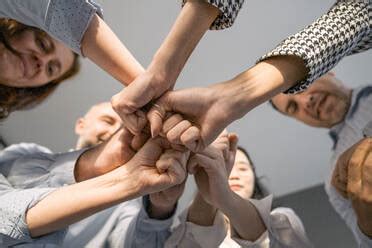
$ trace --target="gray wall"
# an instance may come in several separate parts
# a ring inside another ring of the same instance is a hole
[[[330,7],[334,0],[284,0],[276,1],[272,0],[260,1],[247,0],[233,28],[218,32],[208,32],[191,57],[178,81],[177,87],[181,88],[193,86],[206,85],[228,79],[253,65],[256,59],[275,46],[279,41],[313,21]],[[326,130],[316,130],[285,118],[272,110],[268,105],[264,104],[231,126],[231,130],[238,132],[242,144],[249,149],[258,168],[258,173],[267,177],[274,192],[280,195],[314,185],[322,182],[327,168],[331,143],[326,134]],[[0,133],[9,144],[23,141],[39,143],[56,151],[65,151],[74,146],[76,138],[73,132],[74,122],[80,116],[94,103],[108,99],[122,88],[119,84],[90,62],[84,59],[81,74],[72,80],[64,83],[53,96],[40,106],[31,111],[15,113],[0,126]],[[105,11],[106,20],[122,40],[143,65],[147,65],[169,30],[180,9],[180,1],[162,0],[126,0],[124,1],[101,1]],[[348,85],[353,86],[369,83],[372,73],[370,69],[371,52],[367,52],[362,55],[356,55],[346,59],[334,70]]]

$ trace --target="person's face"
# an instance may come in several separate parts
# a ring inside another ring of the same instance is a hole
[[[36,87],[44,85],[53,80],[57,79],[67,72],[72,67],[74,60],[74,53],[60,42],[52,38],[48,35],[44,33],[32,30],[26,30],[16,35],[9,40],[10,45],[18,54],[11,51],[4,46],[4,44],[0,43],[0,83],[7,86],[14,87]]]
[[[107,140],[120,128],[121,124],[121,120],[117,113],[113,110],[110,103],[102,103],[92,107],[89,111],[84,117],[79,119],[76,124],[75,129],[76,134],[79,135],[79,140],[77,146],[78,149],[95,145]]]
[[[299,94],[280,94],[272,98],[272,102],[279,110],[281,112],[302,122],[311,126],[330,128],[343,120],[349,108],[351,97],[351,90],[344,87],[340,81],[335,77],[333,73],[328,73],[317,80],[306,90]]]
[[[250,163],[246,155],[242,151],[238,150],[237,151],[234,164],[229,179],[229,185],[232,190],[244,199],[248,199],[252,197],[254,191],[254,187],[255,181],[253,171]]]

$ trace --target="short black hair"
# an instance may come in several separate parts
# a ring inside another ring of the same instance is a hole
[[[249,154],[246,149],[240,146],[238,146],[238,150],[242,151],[247,158],[251,166],[254,177],[254,187],[253,194],[251,198],[258,200],[260,200],[264,198],[270,194],[270,193],[269,189],[265,186],[257,175],[255,166]]]

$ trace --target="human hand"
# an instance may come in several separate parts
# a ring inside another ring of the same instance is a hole
[[[114,110],[118,113],[122,120],[125,127],[129,129],[131,133],[136,134],[140,133],[146,125],[147,121],[145,110],[142,108],[153,100],[161,96],[164,92],[173,88],[174,82],[167,81],[162,77],[158,74],[147,71],[138,76],[134,81],[121,91],[117,94],[112,97],[111,102]]]
[[[220,150],[217,147],[226,149],[223,141],[225,138],[224,134],[219,137],[222,141],[217,139],[216,142],[209,146],[202,152],[194,155],[191,157],[187,166],[189,172],[194,175],[199,192],[206,202],[218,208],[223,208],[224,203],[228,197],[232,192],[229,186],[228,181],[229,173],[230,173],[237,149],[237,136],[234,134],[229,134],[228,139],[227,151]],[[227,154],[227,157],[224,157],[223,154]]]
[[[140,149],[130,161],[121,167],[121,169],[125,170],[126,177],[136,179],[131,181],[132,185],[128,187],[136,190],[136,197],[162,191],[176,185],[183,183],[186,177],[186,165],[189,155],[189,151],[180,151],[172,149],[168,141],[163,138],[158,137],[153,139],[148,140],[144,146]]]
[[[359,228],[368,236],[372,236],[372,138],[364,138],[343,153],[339,158],[336,164],[335,170],[333,172],[331,183],[342,196],[350,200],[351,200],[353,208],[357,216]]]
[[[134,136],[125,128],[120,128],[114,133],[110,139],[100,144],[85,151],[79,158],[75,166],[74,173],[77,182],[87,180],[87,179],[102,175],[124,164],[130,160],[141,146],[145,143],[148,138],[148,135],[144,133]]]
[[[227,125],[237,118],[236,110],[233,106],[232,98],[227,98],[223,96],[223,90],[220,85],[204,88],[191,88],[182,90],[167,92],[154,104],[147,115],[150,123],[152,137],[162,133],[173,143],[185,145],[190,150],[194,152],[201,151],[215,139]],[[166,122],[163,122],[167,115],[172,112],[180,114],[181,120],[173,122],[172,125],[166,125]]]

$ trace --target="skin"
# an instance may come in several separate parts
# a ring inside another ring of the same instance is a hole
[[[299,94],[280,94],[272,98],[272,102],[280,112],[288,116],[296,119],[308,125],[315,127],[319,127],[330,128],[338,123],[342,122],[349,108],[351,99],[351,89],[345,87],[340,80],[337,79],[333,73],[328,73],[318,79],[305,91]]]
[[[150,139],[145,144],[127,163],[104,175],[79,183],[61,188],[51,193],[26,212],[26,220],[31,236],[36,237],[58,230],[83,219],[97,212],[115,205],[119,203],[145,195],[161,191],[181,183],[185,180],[186,172],[186,163],[188,158],[188,154],[170,149],[169,143],[162,139]],[[66,198],[67,195],[71,196]]]
[[[217,209],[226,215],[234,229],[241,238],[252,241],[256,240],[266,229],[255,207],[247,200],[252,196],[254,181],[253,172],[247,158],[241,152],[236,156],[236,151],[237,137],[233,135],[228,135],[228,145],[224,147],[215,143],[207,148],[202,152],[195,155],[190,159],[188,166],[188,170],[194,174],[199,191],[197,195],[189,209],[188,216],[188,221],[192,222],[199,225],[209,226],[213,224]],[[229,172],[235,170],[233,175],[229,177]],[[246,188],[242,185],[246,182]],[[233,158],[237,159],[235,164]]]
[[[103,150],[108,152],[99,152],[105,156],[101,157],[90,156],[88,151],[88,161],[84,160],[87,154],[83,154],[82,159],[79,160],[79,164],[75,168],[75,174],[77,181],[80,181],[104,174],[120,165],[120,162],[125,162],[135,154],[136,150],[138,150],[147,139],[149,137],[144,134],[134,136],[126,129],[120,131],[114,137],[110,138],[122,125],[121,119],[113,109],[109,102],[104,102],[93,106],[84,117],[78,119],[75,126],[75,132],[79,137],[76,148],[79,149],[96,145],[109,140],[104,146]],[[150,194],[150,217],[158,219],[167,218],[174,209],[178,200],[181,196],[184,190],[185,182],[162,191]],[[115,157],[120,157],[125,160],[118,162],[113,161]],[[114,153],[111,151],[120,151],[120,154]],[[122,147],[117,147],[118,144]],[[93,154],[97,153],[94,150]],[[92,161],[90,158],[95,158]]]
[[[78,149],[95,145],[99,144],[109,139],[120,127],[122,123],[120,118],[117,114],[112,108],[110,102],[105,102],[93,106],[85,115],[84,117],[78,119],[75,126],[75,132],[79,137],[76,147]]]
[[[179,130],[177,140],[181,140],[181,143],[194,152],[201,151],[215,140],[222,130],[234,121],[241,118],[248,112],[255,107],[291,87],[306,76],[307,70],[303,62],[300,58],[292,56],[277,56],[261,62],[230,80],[202,88],[191,88],[175,91],[168,92],[158,99],[147,114],[153,135],[157,135],[162,131],[165,119],[171,114],[178,114],[182,115],[184,120],[188,120],[193,125],[190,127],[183,127],[183,130]],[[173,131],[169,127],[168,132]]]
[[[234,165],[231,171],[228,182],[229,182],[230,189],[243,198],[248,199],[252,197],[254,189],[254,176],[252,168],[247,156],[241,151],[237,149]]]
[[[36,87],[41,86],[53,80],[57,79],[67,72],[73,64],[74,58],[73,52],[60,42],[41,32],[30,30],[26,30],[11,38],[9,42],[17,54],[5,47],[4,44],[0,44],[0,72],[1,70],[0,80],[1,84],[13,87]]]
[[[112,98],[112,103],[115,110],[121,117],[125,126],[134,134],[139,133],[145,126],[147,122],[146,116],[146,112],[141,108],[153,100],[159,97],[168,90],[172,90],[180,73],[192,52],[195,48],[200,40],[219,14],[219,10],[215,7],[203,0],[188,0],[185,4],[166,38],[155,54],[148,68],[140,75],[136,78],[134,82]],[[153,137],[156,136],[152,130]]]
[[[357,217],[357,222],[360,229],[363,233],[370,237],[372,237],[372,191],[372,138],[364,138],[343,153],[339,158],[336,164],[335,170],[333,172],[331,183],[343,197],[350,200],[353,208]]]

